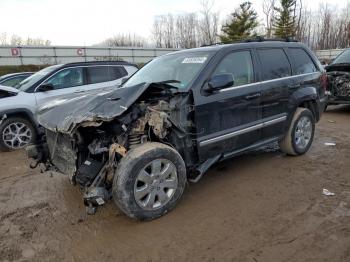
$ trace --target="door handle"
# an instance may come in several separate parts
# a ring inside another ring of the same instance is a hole
[[[78,90],[74,91],[74,93],[82,93],[86,91],[83,90]]]
[[[245,96],[246,101],[247,100],[250,100],[261,97],[261,93],[259,93],[261,92],[250,95]]]
[[[298,84],[292,84],[288,85],[288,88],[292,89],[296,89],[302,86],[301,85],[300,83]]]

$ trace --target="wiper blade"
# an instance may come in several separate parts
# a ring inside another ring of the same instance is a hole
[[[177,80],[164,80],[166,81],[154,82],[152,83],[157,84],[166,84],[177,83],[181,83],[181,81]]]

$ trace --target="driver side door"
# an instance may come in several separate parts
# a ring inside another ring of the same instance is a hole
[[[216,67],[210,78],[219,74],[232,74],[234,78],[234,85],[208,94],[203,93],[204,86],[200,95],[195,97],[195,111],[197,134],[197,140],[200,159],[205,160],[222,153],[228,156],[248,147],[253,144],[259,141],[261,137],[261,130],[258,128],[260,124],[262,116],[262,111],[260,105],[261,90],[259,85],[256,81],[255,67],[251,50],[242,50],[232,52],[223,57]]]

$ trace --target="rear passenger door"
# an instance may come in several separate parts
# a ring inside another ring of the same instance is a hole
[[[293,78],[293,84],[290,85],[289,92],[288,96],[291,97],[295,91],[301,88],[307,88],[312,87],[321,92],[322,90],[318,88],[320,83],[321,73],[308,53],[302,48],[288,48],[287,51],[289,57],[292,64]],[[323,97],[323,92],[322,94],[318,94]]]
[[[284,49],[282,48],[262,48],[256,50],[260,63],[261,72],[260,76],[262,97],[261,95],[261,103],[262,117],[265,123],[265,127],[262,130],[262,138],[267,139],[277,137],[284,133],[287,118],[289,95],[289,89],[293,83],[291,78],[292,74],[291,65]]]
[[[113,66],[107,65],[105,66],[92,66],[86,67],[87,82],[87,86],[85,86],[83,91],[105,88],[116,86],[121,84],[122,78],[128,75],[128,73],[123,66]]]

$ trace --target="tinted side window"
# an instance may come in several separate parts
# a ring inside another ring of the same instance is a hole
[[[235,52],[228,55],[223,59],[215,70],[214,75],[218,74],[229,73],[233,75],[234,79],[234,86],[238,86],[248,84],[254,82],[254,74],[252,60],[251,56],[250,51],[238,51],[240,52]]]
[[[291,76],[291,69],[289,61],[283,49],[259,49],[258,52],[261,62],[262,66],[263,80],[268,80]]]
[[[315,65],[310,57],[305,50],[298,48],[291,48],[290,47],[289,52],[292,57],[293,61],[293,71],[294,75],[316,72],[317,70],[316,66]]]
[[[45,84],[51,84],[54,88],[55,89],[60,89],[72,87],[79,86],[83,85],[83,69],[78,67],[79,68],[71,68],[65,69],[59,72],[45,82]]]
[[[121,66],[117,66],[113,67],[114,76],[114,80],[117,79],[122,78],[128,75],[128,74],[125,68]]]
[[[7,86],[14,87],[26,78],[28,77],[26,76],[17,76],[19,77],[14,77],[9,79],[2,82],[1,81],[1,85]]]
[[[92,84],[106,82],[115,80],[113,75],[115,73],[113,72],[113,68],[109,66],[97,66],[93,67],[87,67],[88,84]]]

